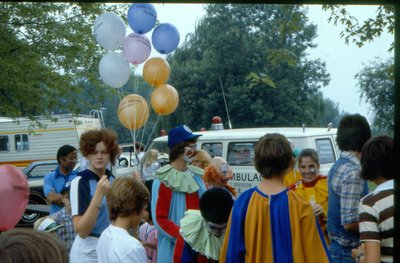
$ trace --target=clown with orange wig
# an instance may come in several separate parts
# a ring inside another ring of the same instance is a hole
[[[216,188],[223,188],[229,192],[234,200],[236,199],[236,190],[229,184],[229,180],[233,178],[233,172],[226,160],[220,157],[216,156],[212,160],[209,166],[205,167],[205,172],[203,176],[203,179],[206,185],[207,189]]]

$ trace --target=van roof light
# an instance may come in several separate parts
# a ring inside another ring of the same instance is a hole
[[[218,116],[214,116],[212,119],[211,130],[222,130],[224,129],[222,121],[222,118]]]

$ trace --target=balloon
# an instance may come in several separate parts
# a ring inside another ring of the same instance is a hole
[[[130,63],[135,64],[140,64],[147,60],[149,58],[151,50],[151,45],[150,41],[145,35],[141,35],[136,33],[130,33],[125,39],[123,45],[123,52],[124,56]]]
[[[153,30],[152,37],[152,42],[154,47],[159,53],[164,54],[168,54],[175,50],[176,49],[178,45],[180,40],[180,36],[178,31],[175,26],[169,23],[161,23]]]
[[[127,17],[129,26],[130,26],[133,31],[140,34],[144,34],[148,32],[155,26],[157,18],[157,14],[155,9],[153,5],[151,4],[141,3],[137,3],[131,5],[128,11]]]
[[[100,76],[103,82],[114,88],[119,88],[128,82],[131,72],[129,64],[122,54],[113,52],[108,52],[110,53],[105,54],[100,61],[99,66],[99,70]]]
[[[143,67],[143,77],[146,82],[153,86],[157,87],[162,84],[163,84],[169,79],[170,73],[170,65],[165,59],[156,57],[155,58],[151,58],[145,62],[144,66]]]
[[[8,230],[12,228],[18,223],[22,216],[25,210],[28,203],[29,197],[29,189],[27,180],[25,176],[20,169],[12,165],[6,164],[0,166],[0,232]]]
[[[168,84],[162,84],[152,92],[151,97],[151,104],[154,111],[160,115],[168,115],[175,111],[178,105],[179,101],[179,97],[178,93],[174,87]]]
[[[93,33],[96,40],[101,46],[107,50],[113,51],[119,48],[122,44],[125,38],[126,34],[126,27],[124,22],[119,16],[114,13],[109,12],[101,14],[96,20],[95,19]]]
[[[131,94],[124,97],[120,102],[118,108],[118,116],[119,120],[124,127],[135,130],[139,129],[146,123],[149,116],[149,109],[148,105],[146,101],[141,95]]]

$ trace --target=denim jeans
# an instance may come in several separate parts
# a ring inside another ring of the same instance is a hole
[[[352,253],[351,252],[352,248],[342,246],[335,241],[331,239],[331,243],[329,249],[331,256],[331,262],[334,263],[354,263],[355,261],[351,256]]]

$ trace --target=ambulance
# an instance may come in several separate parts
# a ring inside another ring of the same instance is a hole
[[[232,129],[213,128],[214,123],[211,130],[194,132],[192,133],[201,135],[197,141],[197,149],[205,149],[212,157],[219,156],[227,160],[233,171],[234,175],[230,183],[236,189],[239,194],[248,189],[255,186],[261,181],[261,177],[254,167],[254,148],[259,138],[268,133],[279,133],[285,136],[294,144],[296,153],[303,149],[308,148],[313,148],[318,152],[320,160],[320,170],[321,174],[327,175],[330,168],[338,158],[340,153],[336,143],[336,129],[330,126],[326,128],[302,127],[274,127],[254,128]],[[168,154],[169,150],[167,143],[168,136],[162,136],[153,140],[152,144],[149,148],[156,148],[160,153]]]

